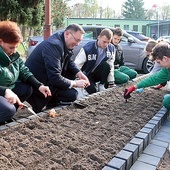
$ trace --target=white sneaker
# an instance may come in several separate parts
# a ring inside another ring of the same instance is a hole
[[[106,90],[106,89],[103,84],[98,84],[98,91],[100,92]]]
[[[81,88],[75,88],[78,92],[77,100],[78,99],[80,99],[88,95],[89,95],[87,91],[85,89]]]
[[[84,88],[83,90],[83,94],[86,96],[90,95],[89,94]]]
[[[167,81],[167,91],[170,91],[170,81]]]

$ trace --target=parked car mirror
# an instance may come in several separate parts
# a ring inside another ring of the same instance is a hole
[[[133,43],[135,42],[133,38],[132,37],[128,37],[128,42]]]

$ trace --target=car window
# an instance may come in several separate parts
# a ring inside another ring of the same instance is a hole
[[[121,41],[122,42],[128,42],[128,38],[124,35],[123,34]]]
[[[132,32],[127,32],[130,34],[136,37],[137,37],[137,34],[136,34]]]
[[[83,37],[83,39],[97,39],[97,33],[95,28],[90,28],[92,27],[87,28],[85,27],[83,28],[85,32],[85,33]]]
[[[89,31],[86,31],[83,37],[83,39],[94,39],[94,34],[91,30],[87,30]]]
[[[142,34],[143,33],[133,32],[128,32],[127,30],[128,33],[139,39],[148,39],[148,37]]]
[[[140,34],[138,34],[136,35],[142,38],[149,38],[145,36],[146,35]]]

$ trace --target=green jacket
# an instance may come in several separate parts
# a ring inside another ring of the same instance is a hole
[[[25,65],[18,52],[15,53],[9,57],[6,54],[0,46],[0,95],[3,95],[4,93],[4,89],[8,88],[13,89],[15,86],[15,82],[19,79],[25,83],[28,78],[28,77],[32,76],[32,74],[29,70]]]
[[[160,84],[169,80],[170,80],[170,68],[166,69],[167,68],[162,68],[161,70],[156,73],[151,75],[138,83],[137,84],[137,88],[143,88],[152,86]]]

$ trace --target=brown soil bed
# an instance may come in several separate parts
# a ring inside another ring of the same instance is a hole
[[[0,132],[1,137],[0,140],[0,169],[7,170],[11,169],[20,170],[24,169],[29,170],[35,169],[42,170],[46,169],[57,170],[64,170],[68,169],[73,170],[100,170],[120,151],[149,120],[160,110],[162,106],[161,102],[166,90],[155,90],[151,88],[145,89],[143,93],[139,94],[134,92],[128,102],[126,103],[123,97],[123,91],[125,87],[118,87],[84,100],[81,102],[90,105],[82,110],[72,106],[56,111],[60,115],[54,118],[46,116],[42,118],[45,120],[30,120],[29,123],[23,123],[20,125]]]

